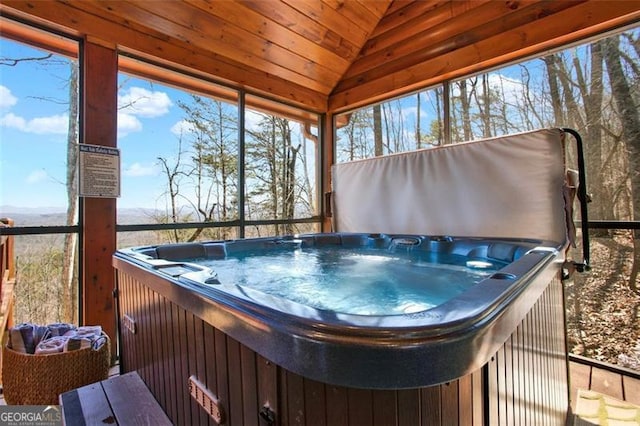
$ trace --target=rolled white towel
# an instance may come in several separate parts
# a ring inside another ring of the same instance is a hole
[[[78,350],[92,347],[92,339],[86,337],[74,336],[63,336],[67,339],[64,345],[64,351],[66,352]]]
[[[64,335],[71,330],[76,328],[74,325],[66,323],[53,323],[47,325],[48,333],[48,337],[60,336]]]
[[[15,351],[23,353],[34,354],[37,345],[43,337],[46,332],[46,327],[45,327],[30,323],[22,323],[12,327],[9,331],[9,347]]]
[[[69,338],[62,336],[55,336],[41,341],[37,346],[35,352],[36,355],[48,354],[57,353],[63,352],[65,346]]]
[[[96,338],[100,336],[102,332],[102,328],[98,325],[99,326],[81,326],[69,331],[63,335],[68,336],[73,336],[91,338],[96,337]]]

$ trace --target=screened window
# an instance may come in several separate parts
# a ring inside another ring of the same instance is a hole
[[[339,115],[335,117],[336,133],[336,163],[413,150],[441,145],[444,141],[443,98],[443,87],[439,87],[411,94],[407,96]]]

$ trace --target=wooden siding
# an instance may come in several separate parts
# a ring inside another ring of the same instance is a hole
[[[484,367],[452,382],[418,389],[390,390],[368,390],[329,385],[291,373],[219,330],[215,325],[193,314],[190,308],[179,305],[174,299],[215,315],[215,304],[204,308],[200,299],[189,300],[185,290],[156,277],[141,282],[136,267],[116,260],[122,372],[137,371],[175,424],[215,424],[190,396],[187,389],[187,379],[193,374],[219,399],[228,425],[262,425],[259,412],[266,406],[275,413],[275,425],[509,425],[520,424],[555,425],[564,423],[568,406],[567,364],[565,353],[562,289],[559,279],[552,281],[536,304],[502,347]]]
[[[556,1],[530,0],[489,1],[485,0],[377,0],[282,0],[260,1],[161,0],[150,2],[127,0],[57,0],[53,1],[3,0],[0,9],[2,15],[67,33],[79,38],[99,40],[121,51],[170,67],[201,75],[229,85],[263,94],[320,112],[337,112],[545,51],[637,22],[640,18],[640,1],[560,0]],[[7,36],[24,38],[13,31]]]

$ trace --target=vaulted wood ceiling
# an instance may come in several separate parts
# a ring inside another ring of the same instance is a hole
[[[640,0],[617,1],[585,0],[581,1],[497,0],[263,0],[158,0],[150,1],[116,0],[62,0],[52,1],[22,0],[1,0],[0,11],[3,15],[41,24],[114,47],[123,52],[208,76],[222,82],[319,111],[339,111],[547,50],[640,20]]]

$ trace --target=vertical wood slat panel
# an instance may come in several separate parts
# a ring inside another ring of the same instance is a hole
[[[486,378],[487,382],[488,396],[487,394],[488,402],[487,406],[488,410],[488,418],[497,425],[499,424],[499,402],[498,398],[499,394],[498,381],[498,369],[497,364],[498,352],[489,360],[487,367],[488,378]]]
[[[420,393],[415,390],[399,390],[397,393],[398,415],[398,425],[420,425]]]
[[[347,390],[348,408],[349,424],[373,425],[373,403],[371,390],[349,388]]]
[[[169,396],[170,400],[169,407],[164,408],[173,424],[177,424],[178,417],[182,415],[177,383],[178,378],[178,371],[176,361],[176,357],[180,356],[176,349],[175,339],[177,326],[177,320],[172,303],[165,299],[164,301],[165,317],[165,321],[164,331],[167,337],[165,347],[166,368],[170,371],[165,371],[165,380],[170,388]]]
[[[327,386],[314,380],[305,379],[304,382],[305,407],[308,423],[321,426],[329,426],[326,413],[328,405],[327,406],[326,389]]]
[[[267,407],[274,412],[277,419],[282,410],[278,396],[278,372],[276,366],[270,361],[257,354],[257,363],[258,395],[259,408]]]
[[[507,419],[507,409],[509,405],[507,401],[508,391],[506,384],[506,376],[505,347],[503,346],[495,355],[496,363],[495,361],[497,377],[497,390],[498,424],[502,426],[508,426]]]
[[[191,399],[187,390],[187,380],[189,376],[189,349],[187,337],[188,329],[187,318],[186,320],[187,312],[183,309],[178,307],[178,325],[179,333],[176,337],[178,341],[180,366],[177,383],[178,387],[183,389],[182,399],[183,409],[183,416],[185,424],[194,424],[195,421],[192,416],[191,405]]]
[[[516,400],[515,388],[513,379],[515,370],[513,360],[514,349],[512,345],[512,341],[513,335],[506,340],[504,347],[504,352],[505,356],[504,360],[505,366],[505,385],[506,387],[504,397],[505,397],[506,413],[506,425],[514,425],[515,422]]]
[[[165,337],[164,333],[161,332],[161,322],[160,317],[161,313],[160,306],[160,296],[155,292],[151,292],[152,324],[153,347],[155,352],[154,357],[154,372],[156,379],[156,383],[157,389],[156,398],[161,404],[161,406],[166,407],[166,400],[165,383],[162,365],[163,352],[162,349],[162,342]]]
[[[195,370],[196,376],[200,382],[206,384],[206,359],[204,347],[204,322],[200,318],[193,316],[194,320],[194,340],[191,349],[195,354],[196,365]],[[200,423],[205,425],[209,423],[210,417],[205,410],[198,406],[197,409],[200,419]]]
[[[241,344],[242,383],[243,393],[243,410],[244,426],[259,426],[258,407],[260,406],[258,402],[257,383],[256,354],[252,350]]]
[[[227,336],[214,327],[215,353],[208,355],[215,357],[215,366],[216,380],[218,391],[217,397],[222,401],[225,401],[226,418],[230,418],[230,408],[228,403],[230,396],[228,380],[227,349]]]
[[[421,414],[421,425],[425,426],[436,425],[441,425],[441,399],[439,387],[435,386],[420,389],[422,411]]]
[[[229,412],[229,422],[233,425],[244,425],[243,413],[244,415],[242,396],[242,378],[240,345],[237,341],[227,336],[226,341],[226,354],[228,374],[227,373],[228,391],[228,395],[227,404]]]
[[[326,395],[327,407],[331,407],[327,411],[327,425],[344,426],[348,424],[348,416],[347,393],[346,388],[335,386],[327,386],[326,391]]]
[[[466,375],[458,380],[458,390],[459,400],[458,413],[459,425],[473,425],[473,407],[474,399],[473,401],[472,375]]]
[[[206,370],[204,378],[204,382],[209,390],[220,400],[220,394],[217,379],[217,362],[215,354],[216,352],[215,329],[205,322],[203,331],[204,339],[204,350],[207,358],[206,363]],[[228,414],[225,406],[222,414],[226,418]]]
[[[190,312],[185,311],[184,319],[185,321],[185,332],[183,338],[187,339],[182,344],[183,352],[185,352],[184,358],[186,359],[186,369],[181,379],[186,383],[188,383],[188,378],[192,375],[197,375],[197,367],[195,351],[193,345],[195,341],[194,318]],[[202,424],[200,417],[200,410],[197,402],[193,398],[189,397],[188,399],[190,408],[191,420],[191,424]]]
[[[172,310],[173,330],[172,337],[174,352],[174,363],[176,386],[176,424],[186,424],[186,416],[185,399],[184,394],[186,390],[182,383],[183,378],[182,365],[182,358],[183,352],[181,346],[180,336],[182,332],[180,318],[182,313],[180,308],[176,305],[172,304],[171,312]]]
[[[149,324],[147,308],[148,303],[145,297],[147,290],[145,286],[139,286],[137,289],[137,295],[140,314],[140,328],[142,347],[148,349],[142,351],[142,355],[141,376],[149,388],[153,391],[154,388],[153,383],[153,377],[151,373],[152,363],[150,358],[151,354],[149,350],[150,338]]]
[[[460,402],[459,393],[459,387],[458,380],[454,380],[440,386],[441,396],[441,424],[444,426],[454,426],[459,424],[459,406]]]
[[[522,405],[521,382],[520,378],[521,374],[521,362],[520,356],[521,350],[520,337],[520,326],[518,326],[511,337],[513,372],[513,383],[514,403],[513,422],[514,426],[518,426],[523,425],[522,416]]]
[[[391,391],[376,391],[337,387],[306,379],[282,369],[210,325],[136,282],[123,277],[121,305],[130,311],[139,306],[139,334],[123,337],[129,367],[146,371],[157,392],[165,398],[160,398],[175,424],[211,424],[210,419],[199,406],[194,406],[185,385],[188,375],[195,374],[219,398],[227,417],[227,425],[260,425],[258,411],[266,403],[276,414],[277,424],[376,425],[380,424],[475,425],[483,424],[484,400],[482,374],[480,370],[450,383],[426,388]],[[567,373],[562,367],[564,337],[562,333],[563,320],[556,320],[560,296],[549,293],[542,298],[488,365],[488,387],[494,395],[489,406],[490,424],[554,424],[561,401],[556,404],[552,399],[559,398],[549,384],[555,384],[556,372]],[[138,359],[132,357],[138,352],[145,355]],[[167,370],[176,370],[175,379]],[[524,406],[531,400],[530,408]]]
[[[472,386],[472,394],[473,416],[473,426],[480,426],[484,424],[485,409],[484,402],[488,396],[484,394],[483,377],[482,369],[481,369],[471,374]]]
[[[391,425],[389,426],[398,425],[397,396],[397,391],[385,390],[381,390],[372,393],[373,412],[373,416],[372,420],[374,425]]]

